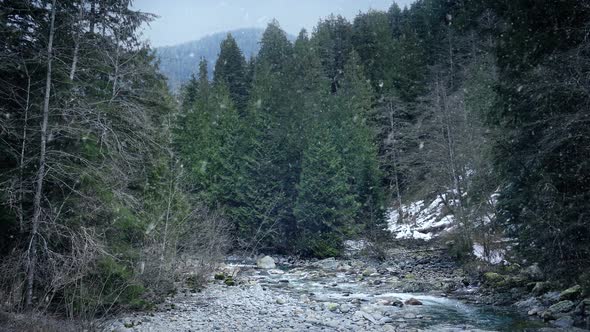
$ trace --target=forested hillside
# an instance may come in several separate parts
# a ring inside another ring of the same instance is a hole
[[[588,4],[543,2],[527,8],[529,2],[430,1],[419,1],[404,11],[394,4],[388,12],[371,11],[359,14],[352,23],[335,15],[320,21],[312,33],[302,31],[293,44],[275,21],[263,34],[260,53],[249,65],[231,36],[223,44],[211,84],[204,61],[199,76],[184,87],[182,105],[184,119],[178,129],[180,156],[192,177],[193,190],[211,206],[221,205],[234,226],[239,241],[249,246],[323,257],[339,255],[344,239],[366,237],[380,238],[384,210],[392,205],[404,220],[403,204],[419,198],[441,196],[446,212],[457,222],[452,249],[458,256],[470,254],[474,241],[484,244],[486,252],[509,239],[518,244],[519,252],[558,276],[573,275],[587,263],[589,229],[584,212],[587,208],[586,145],[587,132],[584,87]]]
[[[130,9],[130,0],[3,0],[0,7],[0,311],[34,310],[74,318],[103,316],[120,309],[146,309],[173,292],[181,276],[195,293],[210,279],[212,270],[227,252],[248,254],[269,253],[308,258],[341,257],[347,240],[362,240],[369,244],[366,254],[380,260],[395,242],[385,226],[386,213],[395,212],[400,223],[412,223],[411,201],[430,199],[441,203],[440,212],[454,221],[444,240],[452,257],[469,260],[475,242],[487,253],[508,243],[513,249],[514,263],[539,266],[550,281],[574,282],[589,290],[590,249],[590,2],[573,0],[419,0],[404,10],[393,4],[389,10],[360,13],[351,21],[337,15],[323,18],[312,31],[302,30],[294,41],[275,20],[263,31],[248,29],[211,37],[181,46],[153,50],[139,39],[138,28],[155,17]]]
[[[189,196],[182,186],[183,173],[172,148],[172,130],[177,111],[163,78],[153,65],[154,54],[137,39],[136,31],[141,24],[152,19],[152,15],[129,10],[129,1],[100,2],[96,1],[16,1],[2,1],[1,25],[0,152],[0,252],[2,257],[0,279],[2,306],[9,310],[28,309],[62,313],[70,317],[90,317],[104,314],[119,306],[141,308],[149,305],[146,292],[164,293],[170,290],[179,248],[208,257],[223,245],[216,234],[218,221]]]
[[[195,41],[184,43],[180,45],[169,46],[156,48],[156,54],[159,61],[159,67],[160,71],[168,80],[168,84],[171,90],[177,92],[180,86],[188,82],[192,75],[198,74],[198,66],[201,58],[205,58],[208,64],[211,73],[220,51],[220,43],[227,37],[228,31],[207,36]],[[251,28],[235,30],[229,32],[236,40],[239,47],[247,59],[257,54],[260,48],[259,43],[264,29]]]

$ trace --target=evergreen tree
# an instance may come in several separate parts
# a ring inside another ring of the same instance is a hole
[[[379,168],[378,149],[375,140],[375,132],[371,125],[373,92],[370,85],[365,78],[358,55],[354,52],[350,56],[344,70],[343,85],[336,98],[340,99],[338,112],[342,114],[341,135],[339,140],[344,162],[350,177],[350,183],[357,199],[362,204],[358,218],[365,221],[368,226],[373,227],[381,224],[384,202],[382,188],[382,175]]]
[[[340,256],[344,240],[353,227],[354,216],[358,205],[348,183],[347,174],[344,164],[333,141],[333,136],[329,129],[320,127],[314,130],[315,134],[310,141],[304,153],[301,177],[298,186],[298,194],[294,209],[299,233],[299,243],[302,253],[319,257]]]
[[[247,68],[246,61],[234,38],[229,33],[227,37],[220,45],[220,53],[215,65],[214,77],[213,81],[215,85],[225,84],[228,87],[231,97],[238,110],[243,111],[247,104],[248,95]]]
[[[391,90],[393,84],[392,79],[392,69],[391,60],[393,56],[393,39],[389,23],[389,19],[386,13],[377,11],[371,11],[367,13],[358,15],[354,20],[352,41],[355,49],[360,57],[366,76],[370,81],[375,91],[380,94]]]
[[[312,38],[312,43],[319,55],[326,77],[331,81],[331,89],[333,93],[339,89],[341,80],[344,72],[344,67],[348,59],[347,57],[353,49],[352,42],[352,25],[346,19],[341,16],[331,16],[326,19],[320,21],[314,31]]]
[[[288,39],[286,34],[280,27],[278,22],[274,19],[267,27],[263,35],[261,42],[261,48],[258,54],[257,61],[260,65],[266,66],[273,73],[280,75],[288,75],[288,67],[292,57],[292,46]]]
[[[499,202],[499,217],[519,239],[519,249],[525,256],[538,262],[555,276],[573,276],[587,266],[590,252],[587,216],[590,187],[588,161],[589,149],[587,117],[588,93],[581,91],[588,87],[588,80],[580,79],[590,71],[586,61],[579,61],[588,57],[589,47],[586,30],[590,21],[590,8],[581,1],[501,1],[495,4],[483,4],[486,9],[495,11],[509,29],[496,31],[499,40],[496,52],[500,71],[497,106],[489,114],[489,118],[499,131],[494,146],[496,166],[504,182]]]

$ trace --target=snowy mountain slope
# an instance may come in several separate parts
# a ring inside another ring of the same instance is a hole
[[[181,85],[185,83],[190,79],[191,75],[198,73],[198,65],[201,58],[205,58],[208,63],[210,79],[212,77],[214,65],[217,59],[220,49],[221,42],[226,38],[228,33],[231,33],[247,60],[256,55],[260,48],[260,41],[265,29],[255,28],[241,29],[217,33],[202,38],[197,40],[177,45],[157,48],[155,49],[157,57],[160,62],[160,71],[168,80],[168,85],[172,91],[178,91]],[[292,41],[296,38],[288,34],[288,38]]]
[[[198,40],[185,43],[179,45],[156,48],[156,54],[160,62],[160,72],[168,78],[168,85],[173,91],[177,91],[181,85],[189,80],[192,74],[198,73],[198,65],[201,58],[205,58],[209,65],[209,74],[212,75],[214,65],[220,50],[220,44],[226,37],[228,33],[232,34],[247,59],[257,54],[260,48],[259,43],[264,30],[257,28],[248,28],[213,34],[202,38]]]

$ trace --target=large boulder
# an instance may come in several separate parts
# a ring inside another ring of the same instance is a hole
[[[551,291],[543,294],[540,298],[540,299],[544,305],[551,305],[556,303],[559,302],[559,298],[560,292],[555,291]]]
[[[534,297],[530,297],[530,298],[519,301],[515,303],[515,306],[520,309],[524,311],[528,311],[534,308],[541,307],[542,305],[538,299]]]
[[[586,317],[590,317],[590,298],[589,298],[581,301],[576,308],[576,313],[579,315]]]
[[[268,256],[266,256],[257,260],[257,267],[263,269],[275,269],[276,267],[275,261],[272,257]]]
[[[561,313],[570,311],[574,308],[575,304],[572,301],[566,300],[557,303],[549,307],[548,310],[557,313]]]
[[[334,258],[327,258],[314,263],[314,266],[318,267],[323,270],[335,270],[338,268],[339,262]]]
[[[370,276],[374,274],[377,274],[377,272],[376,268],[372,267],[367,267],[362,273],[363,276]]]
[[[570,316],[565,316],[561,317],[552,322],[551,321],[551,325],[555,326],[555,327],[563,329],[567,329],[572,328],[572,327],[574,324],[574,319]]]
[[[528,278],[533,281],[540,281],[544,279],[544,275],[538,264],[536,264],[536,263],[532,265],[523,270],[523,274]]]
[[[561,301],[549,307],[546,311],[541,314],[541,317],[546,320],[553,320],[562,317],[566,313],[574,309],[575,305],[572,301],[566,300],[565,301]]]
[[[506,277],[497,273],[493,272],[487,272],[483,274],[484,283],[489,286],[494,286],[499,284],[505,281]]]
[[[567,300],[575,300],[581,296],[583,291],[581,286],[580,285],[576,285],[574,286],[569,288],[563,291],[559,294],[559,299],[560,301]]]
[[[531,292],[533,295],[538,296],[542,295],[550,289],[550,284],[546,282],[536,282]]]

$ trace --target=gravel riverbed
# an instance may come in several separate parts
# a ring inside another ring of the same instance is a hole
[[[232,275],[235,286],[227,286],[223,280],[212,280],[206,288],[199,292],[182,289],[174,296],[168,298],[154,312],[129,314],[110,321],[104,331],[342,331],[524,331],[530,328],[541,328],[538,322],[530,322],[513,310],[477,304],[477,295],[466,301],[465,294],[471,291],[463,271],[450,261],[433,254],[422,253],[410,255],[398,255],[395,261],[373,263],[358,259],[295,262],[280,258],[275,269],[261,269],[252,264],[232,261],[219,269],[225,276]],[[459,289],[463,295],[463,300],[454,299],[452,293]]]

